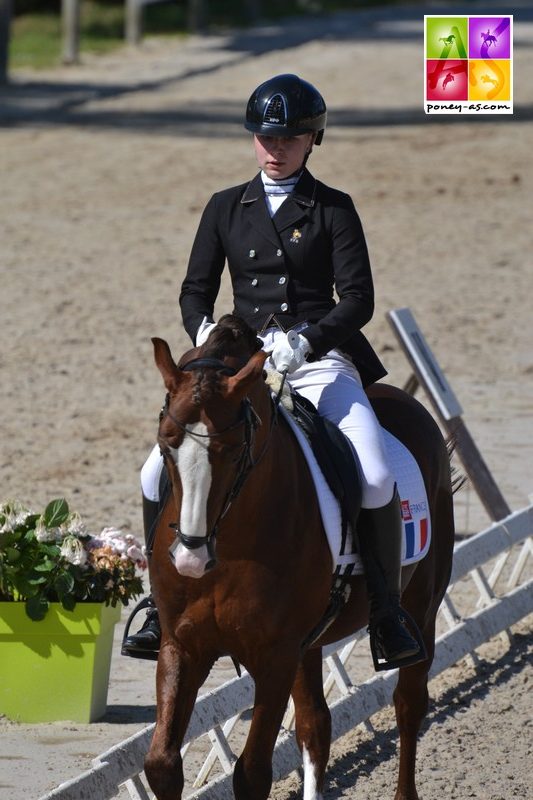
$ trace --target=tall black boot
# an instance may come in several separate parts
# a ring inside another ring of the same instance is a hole
[[[151,660],[157,660],[160,647],[161,635],[158,612],[153,599],[151,594],[138,603],[131,613],[126,625],[121,650],[122,655]],[[147,556],[149,561],[152,552],[157,520],[161,509],[161,503],[148,500],[143,494],[143,522]],[[136,615],[144,608],[148,609],[145,621],[138,633],[129,635],[130,625]]]
[[[369,631],[371,648],[375,669],[379,671],[413,664],[426,658],[425,647],[416,623],[400,606],[401,582],[401,553],[403,525],[398,494],[395,486],[393,498],[387,505],[377,509],[361,509],[357,525],[360,553],[365,572],[369,602]]]

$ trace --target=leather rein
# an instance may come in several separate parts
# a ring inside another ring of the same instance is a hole
[[[174,529],[177,538],[170,549],[171,557],[180,542],[189,550],[195,550],[206,544],[210,559],[215,559],[214,544],[219,526],[239,494],[249,474],[260,461],[268,449],[273,428],[277,420],[277,405],[275,401],[268,438],[255,461],[252,454],[256,430],[262,423],[249,398],[242,399],[238,421],[219,431],[203,434],[192,431],[175,417],[169,409],[170,395],[167,393],[160,415],[160,421],[167,416],[188,437],[211,440],[219,437],[244,425],[244,435],[235,478],[211,531],[206,536],[195,536],[184,534],[179,528],[179,523],[170,523],[170,527]],[[214,369],[221,374],[232,376],[238,371],[217,358],[196,358],[179,367],[183,371],[192,371],[206,368]]]

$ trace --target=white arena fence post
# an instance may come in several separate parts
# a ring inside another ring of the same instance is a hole
[[[463,410],[460,404],[409,308],[402,308],[389,311],[386,317],[413,371],[404,388],[409,393],[414,394],[419,386],[424,389],[442,426],[453,442],[470,481],[477,493],[490,519],[497,521],[509,515],[511,511],[473,439],[462,417]]]

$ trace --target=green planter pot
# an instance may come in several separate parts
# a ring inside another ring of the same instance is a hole
[[[113,608],[102,603],[78,603],[73,612],[65,611],[59,603],[52,604],[45,620],[34,622],[26,615],[23,602],[0,602],[0,713],[13,720],[32,723],[65,720],[87,723],[97,720],[105,714],[112,650],[114,626],[120,619],[121,605]]]

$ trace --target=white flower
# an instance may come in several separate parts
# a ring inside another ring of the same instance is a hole
[[[0,528],[0,533],[12,533],[16,528],[16,516],[8,512],[4,512],[2,509],[5,518],[4,522]]]
[[[35,529],[35,536],[39,542],[52,542],[59,541],[64,537],[60,529],[61,528],[48,528],[45,524],[42,517],[37,522]]]
[[[87,559],[87,554],[81,541],[76,536],[67,536],[64,540],[62,544],[60,553],[63,558],[70,563],[77,566],[85,566]]]
[[[16,502],[3,504],[0,508],[0,515],[4,517],[4,522],[0,528],[0,533],[9,533],[14,532],[17,528],[25,526],[28,519],[32,514],[32,512],[22,506],[19,502],[15,501]]]
[[[73,535],[79,538],[85,538],[89,536],[87,529],[80,516],[77,512],[73,512],[69,517],[68,521],[62,525],[65,535]]]

